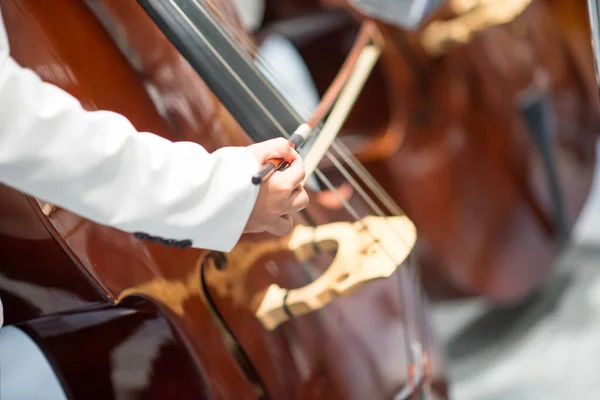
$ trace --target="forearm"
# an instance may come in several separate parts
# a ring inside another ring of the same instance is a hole
[[[127,119],[118,114],[104,111],[88,112],[71,96],[57,87],[43,82],[32,72],[21,68],[10,58],[4,58],[0,65],[0,181],[19,190],[62,207],[93,221],[131,232],[140,231],[170,239],[191,239],[194,247],[227,251],[236,243],[252,210],[259,189],[249,180],[259,166],[248,148],[224,148],[210,155],[196,143],[182,142],[174,143],[153,134],[137,132]]]

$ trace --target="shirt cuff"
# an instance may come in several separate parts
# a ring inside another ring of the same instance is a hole
[[[211,233],[215,235],[212,240],[214,250],[228,252],[232,250],[240,239],[255,205],[260,189],[260,185],[256,185],[251,182],[251,177],[259,171],[260,166],[251,150],[246,147],[224,147],[212,153],[211,156],[217,158],[219,182],[215,182],[216,185],[226,187],[225,192],[231,195],[227,198],[222,199],[224,202],[219,213],[222,223],[216,231]],[[206,242],[206,237],[203,241],[199,239],[198,243]],[[210,190],[220,190],[216,186]]]

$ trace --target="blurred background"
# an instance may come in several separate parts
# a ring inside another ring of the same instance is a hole
[[[600,297],[600,171],[596,170],[592,191],[573,233],[573,241],[554,266],[562,272],[559,278],[549,283],[541,293],[517,308],[499,309],[482,300],[448,301],[433,307],[434,322],[446,348],[452,383],[452,392],[456,399],[469,400],[495,400],[516,399],[539,400],[574,398],[600,399]]]

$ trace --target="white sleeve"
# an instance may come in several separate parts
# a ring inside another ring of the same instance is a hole
[[[56,86],[44,82],[30,70],[22,68],[10,56],[4,28],[0,15],[0,182],[98,223],[129,232],[143,232],[153,236],[180,241],[191,241],[191,247],[228,251],[237,243],[256,201],[259,188],[251,183],[251,176],[260,168],[252,153],[246,147],[227,147],[210,154],[200,145],[189,142],[172,142],[151,133],[137,132],[125,117],[109,111],[86,112],[74,97]]]

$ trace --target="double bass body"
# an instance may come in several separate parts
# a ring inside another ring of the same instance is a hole
[[[445,365],[408,264],[403,261],[389,279],[375,281],[316,310],[289,320],[274,329],[266,329],[256,315],[262,297],[273,283],[289,289],[300,288],[316,280],[337,257],[360,257],[360,248],[343,247],[344,233],[356,241],[360,230],[316,202],[297,218],[298,225],[307,229],[330,229],[333,233],[321,242],[294,247],[283,239],[273,246],[273,239],[267,235],[246,236],[230,255],[190,249],[176,249],[140,241],[131,235],[93,223],[44,202],[3,187],[2,207],[19,213],[4,213],[1,246],[3,259],[11,262],[0,270],[0,286],[8,324],[16,323],[34,338],[51,361],[68,396],[73,399],[214,398],[220,399],[287,398],[327,399],[404,398],[419,394],[431,399],[447,397]],[[0,2],[15,60],[77,97],[86,108],[116,111],[128,117],[137,129],[153,132],[170,139],[197,141],[210,150],[229,145],[246,145],[252,142],[239,125],[137,4],[116,0],[61,1],[4,0]],[[224,4],[211,4],[233,25],[239,22]],[[272,246],[248,265],[245,255]],[[355,199],[351,203],[363,215],[367,215],[365,204]]]

